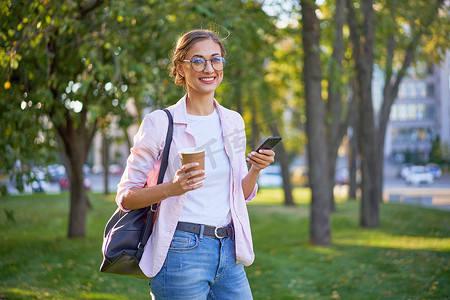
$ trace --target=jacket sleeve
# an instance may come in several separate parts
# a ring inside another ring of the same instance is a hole
[[[116,203],[122,210],[127,211],[122,204],[124,194],[131,188],[136,187],[142,187],[148,179],[148,174],[152,171],[158,160],[164,146],[165,136],[167,129],[167,118],[163,111],[156,111],[146,115],[138,130],[137,134],[134,137],[134,142],[133,146],[130,150],[130,154],[127,160],[127,164],[118,186],[116,198]],[[166,117],[164,122],[162,117]]]

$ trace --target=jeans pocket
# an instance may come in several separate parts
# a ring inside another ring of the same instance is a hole
[[[195,249],[198,245],[199,241],[197,235],[191,233],[187,233],[183,232],[181,233],[177,231],[172,239],[172,241],[169,248],[169,251],[183,251]]]

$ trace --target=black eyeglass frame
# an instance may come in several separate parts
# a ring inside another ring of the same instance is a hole
[[[190,62],[191,68],[196,72],[202,72],[206,69],[207,65],[207,61],[210,61],[211,63],[212,68],[216,71],[222,71],[225,69],[227,62],[226,58],[222,57],[213,57],[212,59],[208,59],[208,60],[201,57],[195,57],[191,60],[183,60],[183,62]],[[203,67],[204,66],[202,70],[198,71],[194,69],[193,62],[194,59],[200,59],[204,61],[203,63]],[[211,62],[216,59],[220,59],[222,63],[223,67],[222,69],[218,70],[214,67],[213,63]]]

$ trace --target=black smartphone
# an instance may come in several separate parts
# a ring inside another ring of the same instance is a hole
[[[282,137],[279,136],[275,137],[269,137],[254,151],[257,152],[261,149],[268,149],[270,150],[274,148],[282,139]]]

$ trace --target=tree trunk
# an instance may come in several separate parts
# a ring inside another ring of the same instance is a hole
[[[53,121],[54,111],[50,109],[49,115],[58,133],[59,138],[63,141],[66,166],[66,170],[70,184],[70,207],[69,220],[68,237],[73,238],[84,237],[86,234],[86,218],[87,210],[90,206],[89,200],[87,196],[84,184],[84,180],[83,165],[85,164],[92,141],[97,128],[97,119],[92,123],[87,122],[87,111],[83,109],[79,114],[79,118],[76,128],[68,110],[65,113],[65,119],[64,123]],[[57,91],[53,91],[53,95],[57,95]]]
[[[321,85],[322,77],[319,47],[320,33],[319,21],[315,13],[316,6],[313,0],[301,0],[302,14],[304,58],[304,68],[303,73],[305,85],[305,90],[307,121],[308,150],[309,170],[309,180],[312,193],[311,208],[310,243],[317,245],[328,245],[331,241],[330,209],[328,165],[328,155],[325,131],[325,105],[321,95],[322,88]]]
[[[346,120],[342,121],[343,114],[342,95],[341,91],[342,87],[341,80],[343,71],[342,70],[342,62],[344,58],[343,28],[345,17],[344,9],[345,5],[345,0],[336,0],[336,4],[334,20],[335,26],[335,35],[333,45],[332,62],[330,68],[328,82],[328,90],[327,113],[331,118],[331,122],[327,123],[327,127],[326,129],[327,135],[329,166],[328,174],[330,183],[329,187],[330,211],[334,212],[336,209],[334,198],[335,174],[337,156],[337,152],[343,138],[347,124]],[[348,119],[348,114],[346,115],[344,119]]]
[[[251,107],[250,108],[252,116],[251,123],[251,130],[252,134],[250,140],[250,147],[255,150],[258,146],[261,139],[260,138],[260,130],[259,125],[257,119],[258,115],[256,103],[254,103],[254,97],[250,97],[250,103]]]
[[[348,161],[349,175],[349,195],[348,193],[349,200],[356,200],[356,192],[358,183],[357,182],[357,157],[358,153],[357,142],[357,135],[355,131],[356,126],[352,126],[352,133],[349,139]]]
[[[74,157],[70,159],[71,164],[72,174],[70,182],[70,212],[69,221],[68,238],[75,238],[84,237],[86,233],[86,223],[88,204],[86,192],[84,185],[84,176],[82,168],[84,162]]]
[[[362,27],[362,33],[359,32],[353,7],[352,1],[348,1],[348,20],[357,77],[355,89],[358,104],[359,116],[358,138],[361,161],[362,185],[362,192],[360,214],[360,225],[369,228],[379,227],[380,223],[379,212],[379,205],[381,194],[377,188],[378,163],[376,149],[377,139],[373,109],[371,88],[374,54],[375,32],[375,16],[373,6],[373,0],[363,0],[361,5],[363,22]]]
[[[295,205],[292,194],[292,186],[290,181],[289,166],[289,159],[283,143],[282,142],[277,145],[276,151],[277,153],[276,157],[280,164],[283,181],[283,188],[285,197],[284,204],[287,206],[293,206]],[[273,123],[269,125],[273,136],[280,136],[280,133],[278,129],[278,126]]]
[[[105,132],[102,132],[102,161],[104,172],[104,177],[103,175],[104,183],[104,195],[109,195],[108,182],[109,184],[109,174],[108,170],[109,164],[109,142],[107,136]]]
[[[357,169],[358,147],[358,136],[357,132],[358,128],[358,110],[357,103],[356,86],[355,88],[356,81],[355,77],[352,81],[352,90],[351,99],[352,106],[349,112],[349,125],[348,136],[349,140],[348,147],[349,145],[348,154],[349,183],[349,194],[348,196],[350,200],[356,200],[356,192],[358,187],[357,176]]]
[[[330,212],[335,212],[336,208],[334,196],[334,188],[336,184],[335,178],[336,166],[337,154],[337,150],[335,151],[333,146],[329,142],[328,145],[329,149],[328,154],[328,162],[329,166],[328,169],[329,191],[328,190],[329,195],[330,207]]]
[[[127,144],[127,149],[131,149],[133,145],[131,141],[133,139],[131,138],[130,137],[128,133],[128,127],[124,127],[122,128],[124,137]],[[141,120],[140,118],[139,120]]]
[[[358,184],[357,181],[357,164],[356,166],[357,158],[357,144],[356,135],[355,135],[350,139],[349,152],[348,158],[349,170],[349,191],[348,196],[349,200],[356,200],[356,193]]]

